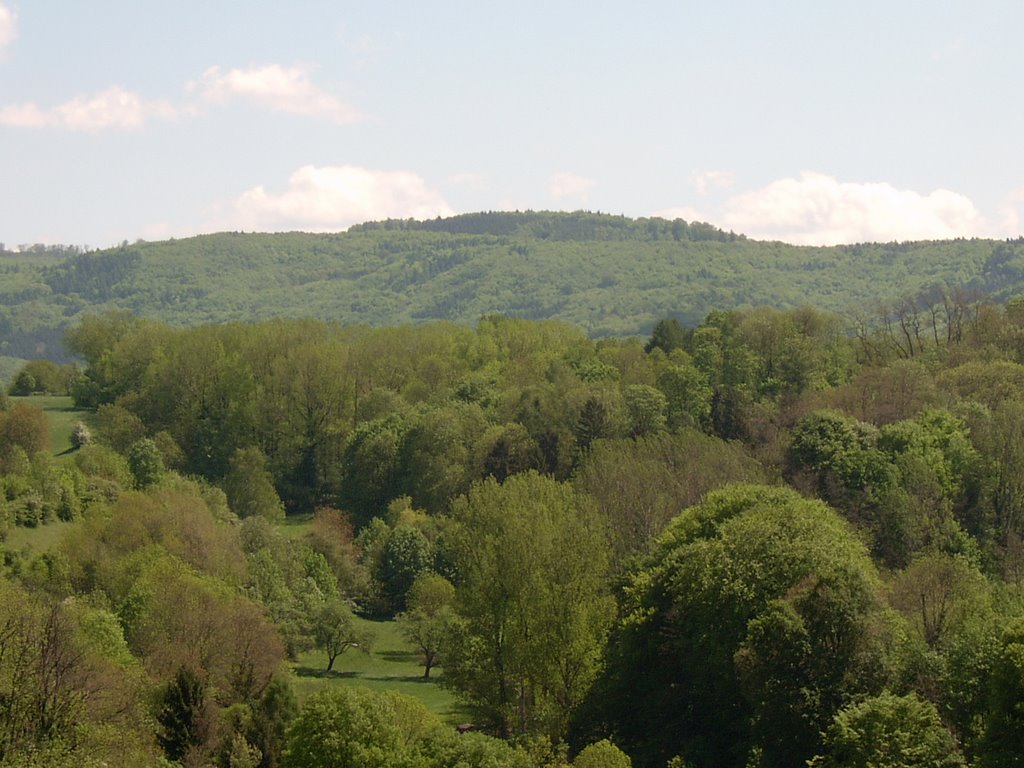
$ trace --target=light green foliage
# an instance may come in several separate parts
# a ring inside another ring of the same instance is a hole
[[[630,427],[630,432],[633,437],[643,437],[660,433],[666,429],[667,423],[668,401],[665,395],[656,388],[643,384],[633,384],[624,389],[624,400],[629,415]]]
[[[243,521],[241,531],[242,545],[246,552],[249,578],[248,593],[265,607],[277,626],[287,647],[288,655],[293,658],[313,645],[312,630],[315,618],[326,602],[340,600],[340,593],[335,575],[323,554],[298,541],[286,537],[264,517],[254,516]]]
[[[407,594],[407,610],[397,617],[404,635],[416,646],[421,663],[424,667],[424,678],[428,679],[432,668],[438,663],[440,651],[446,637],[453,629],[454,619],[455,588],[446,578],[430,571],[425,571],[418,575]]]
[[[235,530],[217,523],[203,499],[201,489],[194,484],[181,481],[166,484],[145,493],[131,492],[123,494],[108,512],[102,515],[92,516],[68,531],[62,546],[70,562],[73,586],[79,591],[86,593],[99,589],[111,596],[113,605],[119,605],[134,578],[138,578],[139,568],[149,560],[160,561],[166,553],[187,563],[198,571],[232,584],[241,584],[244,561]],[[127,566],[128,558],[135,559],[134,565]]]
[[[983,575],[964,557],[953,557],[939,552],[919,557],[906,569],[896,575],[890,586],[890,603],[908,619],[909,624],[930,649],[945,649],[974,622],[989,622],[993,619],[989,585]]]
[[[605,739],[588,746],[581,750],[572,763],[572,768],[632,768],[632,760],[609,740]]]
[[[131,488],[134,482],[130,468],[126,459],[111,449],[97,444],[93,444],[84,447],[75,453],[75,465],[86,475],[90,477],[90,483],[99,491],[105,492],[108,497],[114,498],[120,490],[126,490]]]
[[[309,699],[289,731],[284,768],[475,768],[534,768],[524,754],[501,741],[478,733],[459,734],[443,724],[417,701],[393,692],[378,693],[364,688],[340,688],[318,694]]]
[[[905,696],[883,693],[847,707],[838,712],[824,736],[824,752],[808,763],[813,768],[959,768],[966,764],[951,733],[943,725],[934,705],[913,695]]]
[[[129,467],[135,480],[136,488],[146,488],[160,482],[165,472],[162,455],[154,442],[148,438],[143,438],[133,443],[129,449],[127,457]]]
[[[289,732],[285,764],[289,768],[410,768],[421,765],[415,750],[416,742],[430,726],[437,727],[431,715],[417,703],[394,694],[378,694],[368,689],[335,689],[316,695],[307,702]]]
[[[987,459],[988,475],[984,490],[981,508],[973,525],[969,526],[972,532],[983,540],[990,538],[1004,545],[1024,534],[1024,403],[1020,400],[1009,400],[990,410],[983,410],[973,419],[971,435],[979,450]]]
[[[693,365],[669,365],[658,375],[658,387],[666,398],[668,429],[677,430],[683,427],[704,428],[710,424],[712,392],[703,374]]]
[[[57,602],[39,592],[30,593],[0,578],[0,699],[3,715],[0,719],[0,766],[43,766],[100,765],[119,756],[137,760],[139,764],[149,764],[142,697],[137,675],[125,653],[123,638],[108,617],[79,605]]]
[[[325,652],[328,660],[327,671],[331,671],[338,656],[350,648],[356,648],[365,653],[368,652],[373,640],[372,635],[366,631],[355,621],[355,617],[350,607],[342,599],[335,598],[324,601],[313,618],[313,626],[312,630],[314,641],[317,647]]]
[[[600,523],[583,499],[577,498],[570,487],[532,472],[511,476],[502,486],[490,479],[474,485],[469,494],[455,503],[452,514],[460,525],[454,550],[458,579],[456,607],[463,623],[444,648],[446,679],[468,697],[485,718],[503,733],[563,733],[569,715],[587,691],[597,671],[600,652],[611,616],[611,604],[604,581],[608,562],[607,545]]]
[[[937,380],[942,389],[952,393],[960,400],[973,400],[994,409],[998,407],[1008,400],[1019,399],[1019,394],[1024,388],[1024,367],[1021,363],[1008,360],[971,360],[953,368],[944,370],[937,376]]]
[[[240,517],[262,516],[270,520],[282,520],[284,516],[284,506],[274,487],[272,477],[267,467],[266,456],[255,446],[236,450],[231,459],[229,472],[224,480],[223,485],[230,508]]]

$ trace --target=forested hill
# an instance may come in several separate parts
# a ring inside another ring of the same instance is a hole
[[[685,324],[696,324],[711,310],[765,304],[782,308],[809,304],[832,311],[876,307],[880,301],[912,295],[937,285],[969,287],[1003,300],[1024,283],[1024,241],[966,240],[822,247],[801,247],[751,240],[706,224],[583,213],[474,213],[424,222],[392,221],[362,224],[340,234],[259,234],[225,233],[84,252],[35,248],[20,253],[0,252],[0,356],[61,358],[63,330],[85,314],[120,308],[180,325],[299,316],[376,325],[443,319],[472,323],[492,312],[530,319],[555,318],[577,324],[593,336],[647,334],[657,319],[672,315]]]

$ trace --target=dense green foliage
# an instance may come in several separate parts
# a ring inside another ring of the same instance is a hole
[[[226,233],[160,242],[141,242],[101,251],[56,250],[0,254],[0,354],[22,358],[63,358],[62,331],[89,313],[117,308],[180,325],[287,317],[306,317],[376,326],[435,319],[472,323],[491,312],[531,319],[558,319],[576,324],[592,336],[646,334],[661,317],[672,316],[694,326],[711,310],[766,305],[784,308],[807,304],[834,311],[863,309],[932,291],[937,286],[965,286],[1003,299],[1018,289],[1024,276],[1023,245],[986,240],[868,244],[824,248],[751,241],[704,224],[584,213],[526,213],[476,213],[426,222],[393,221],[362,225],[340,234],[260,234]]]
[[[702,504],[690,508],[670,524],[646,567],[635,575],[621,630],[613,642],[607,676],[595,690],[596,708],[607,710],[602,721],[645,764],[659,764],[680,752],[699,765],[744,766],[753,750],[760,754],[759,766],[792,766],[815,753],[820,733],[840,704],[853,695],[877,691],[886,684],[891,652],[877,574],[852,531],[835,512],[788,489],[740,485],[709,495]]]
[[[673,768],[889,765],[1011,766],[1024,751],[1020,710],[1024,600],[1024,302],[995,305],[952,288],[863,318],[849,336],[836,316],[811,308],[714,310],[693,327],[665,318],[648,339],[594,339],[567,323],[487,316],[472,326],[446,322],[377,328],[299,319],[180,328],[123,312],[89,316],[67,338],[84,365],[69,385],[81,412],[60,414],[67,431],[53,442],[39,395],[8,397],[0,411],[0,539],[59,529],[51,548],[6,549],[0,579],[0,707],[0,764],[201,766],[362,765]],[[339,685],[366,644],[367,616],[388,629],[388,652],[402,658],[410,691],[445,686],[462,700],[472,733],[458,733],[413,701]],[[396,223],[363,230],[365,235],[457,236]],[[606,242],[641,242],[624,219],[623,232],[589,221]],[[75,419],[89,423],[90,441],[70,439]],[[495,222],[460,219],[446,226],[495,226]],[[729,245],[726,237],[678,241]]]

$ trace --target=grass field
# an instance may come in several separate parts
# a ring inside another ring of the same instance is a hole
[[[47,524],[32,528],[20,526],[15,526],[9,529],[7,535],[2,544],[2,550],[13,552],[26,552],[31,555],[40,554],[50,549],[60,542],[64,534],[75,524],[56,520]]]
[[[46,413],[50,427],[50,437],[51,449],[55,455],[62,456],[69,455],[72,450],[71,439],[71,434],[74,424],[80,420],[92,429],[94,428],[94,413],[87,410],[80,410],[75,408],[70,397],[66,396],[44,396],[34,395],[27,397],[10,397],[12,403],[23,402],[41,408]]]
[[[434,682],[444,673],[432,668],[430,680],[423,679],[423,671],[412,648],[402,635],[396,622],[358,619],[375,635],[372,650],[367,654],[355,649],[349,649],[335,660],[334,669],[328,674],[326,654],[320,651],[312,651],[301,655],[296,663],[292,664],[294,689],[301,703],[311,694],[337,686],[361,686],[380,691],[393,690],[416,698],[448,722],[455,724],[468,721],[472,716],[453,694]]]

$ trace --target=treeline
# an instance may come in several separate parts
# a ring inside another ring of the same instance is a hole
[[[848,333],[839,317],[811,308],[714,311],[693,327],[662,319],[647,340],[593,339],[568,324],[489,316],[472,328],[447,322],[373,329],[299,320],[178,329],[120,312],[86,319],[67,341],[86,366],[70,388],[79,405],[95,408],[96,440],[83,440],[71,463],[57,464],[32,443],[32,408],[19,401],[0,417],[4,510],[11,525],[78,519],[61,548],[39,558],[11,558],[5,583],[16,601],[36,600],[38,621],[11,630],[27,644],[52,613],[65,622],[76,657],[113,670],[110,686],[70,675],[61,701],[85,702],[109,689],[133,703],[117,731],[143,763],[159,755],[191,765],[567,765],[588,766],[1010,766],[1024,750],[1024,654],[1024,302],[992,305],[966,291],[949,289],[882,306]],[[338,692],[291,704],[281,661],[316,645],[332,660],[365,639],[352,612],[397,616],[425,664],[472,706],[481,735],[459,737],[408,700]],[[39,719],[0,740],[0,760],[39,748],[74,757],[117,754],[113,735],[76,703],[56,730]],[[273,522],[310,510],[316,517],[305,539],[286,538]],[[104,643],[78,646],[89,622],[104,626]]]
[[[759,242],[697,222],[588,213],[484,212],[428,221],[389,221],[364,224],[338,234],[279,233],[265,234],[226,233],[159,242],[140,242],[58,258],[28,252],[0,258],[0,355],[68,362],[59,336],[87,315],[117,309],[180,326],[299,317],[376,327],[439,320],[471,325],[489,314],[570,322],[594,337],[649,334],[656,320],[672,316],[690,327],[700,324],[710,311],[760,306],[791,308],[808,304],[841,313],[957,285],[1002,302],[1019,291],[1024,277],[1024,245],[1018,241],[967,240],[853,245],[823,248]]]
[[[643,218],[639,219],[581,211],[566,213],[544,211],[508,212],[491,211],[465,214],[430,220],[388,220],[354,225],[349,232],[394,231],[416,231],[443,232],[451,234],[515,236],[533,239],[564,241],[630,241],[685,240],[692,241],[711,240],[729,243],[745,237],[731,232],[726,232],[704,222],[687,222],[681,219]]]

